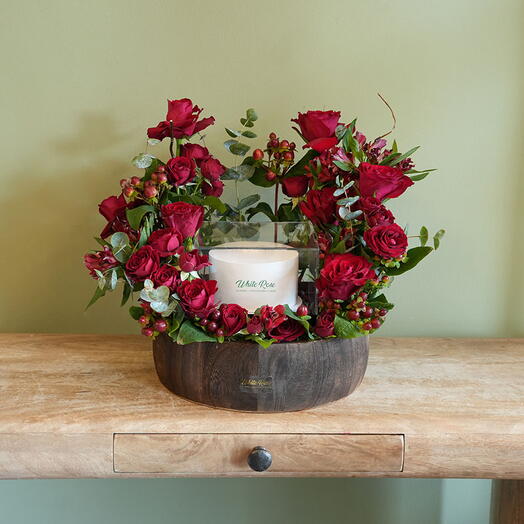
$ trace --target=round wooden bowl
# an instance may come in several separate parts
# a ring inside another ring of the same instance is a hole
[[[306,342],[288,343],[275,343],[266,350],[253,342],[232,342],[223,344],[208,342],[179,345],[175,343],[165,334],[160,334],[153,343],[153,351],[156,370],[162,384],[177,395],[193,401],[215,407],[245,411],[268,412],[281,412],[302,410],[337,400],[351,394],[361,382],[366,370],[368,358],[368,336],[351,339],[330,339]]]

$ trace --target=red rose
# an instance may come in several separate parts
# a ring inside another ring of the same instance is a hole
[[[247,324],[247,310],[244,308],[236,304],[223,304],[220,306],[221,318],[225,336],[231,336],[243,329]]]
[[[276,306],[279,308],[277,309],[270,306],[263,306],[260,312],[260,316],[265,328],[269,331],[271,329],[277,326],[285,321],[287,317],[284,312],[284,308],[281,306]]]
[[[301,175],[297,176],[282,179],[282,185],[283,193],[290,198],[303,196],[308,190],[309,180],[306,175]]]
[[[305,329],[303,325],[296,320],[291,318],[286,318],[285,321],[268,331],[268,335],[273,338],[280,342],[287,342],[294,341],[305,333]]]
[[[225,172],[226,168],[222,165],[220,161],[212,157],[203,160],[200,164],[201,173],[206,179],[211,180],[215,180],[219,179],[221,175]]]
[[[364,232],[364,239],[368,247],[377,255],[384,259],[401,258],[406,252],[408,245],[408,239],[403,229],[397,224],[386,224],[373,227]]]
[[[297,123],[300,128],[300,133],[308,143],[303,147],[310,147],[319,152],[329,149],[335,145],[338,141],[335,135],[336,128],[339,124],[340,112],[330,111],[309,111],[305,114],[299,113],[297,118],[290,121]]]
[[[249,321],[247,325],[247,329],[248,333],[253,334],[260,334],[264,329],[263,322],[262,324],[262,319],[258,316],[253,316]]]
[[[179,273],[177,269],[173,266],[167,264],[163,264],[152,276],[151,279],[156,287],[163,286],[167,286],[172,292],[176,290],[179,282]]]
[[[190,204],[185,202],[176,202],[161,206],[161,213],[164,223],[169,227],[175,228],[184,238],[193,237],[202,224],[204,216],[204,209],[202,206]]]
[[[336,189],[332,187],[326,187],[320,190],[311,190],[307,193],[306,200],[300,203],[300,210],[310,221],[317,225],[325,225],[332,224],[337,221],[336,211],[337,207],[336,200],[338,199],[332,195]]]
[[[179,260],[179,265],[182,271],[188,272],[197,271],[201,269],[206,266],[210,265],[209,259],[207,255],[202,255],[196,250],[191,251],[182,253]]]
[[[166,167],[167,175],[168,179],[173,185],[178,186],[184,185],[192,181],[195,175],[194,163],[190,158],[182,156],[172,158],[167,162]]]
[[[219,197],[223,194],[224,185],[222,181],[217,179],[218,180],[212,180],[208,182],[204,180],[201,186],[202,193],[207,196],[214,196]]]
[[[362,210],[367,224],[371,227],[378,225],[389,224],[394,223],[395,218],[390,210],[387,209],[377,198],[371,197],[363,197],[357,202],[358,208]]]
[[[201,161],[209,157],[210,155],[209,151],[206,147],[196,144],[187,143],[181,146],[180,155],[188,158],[194,160],[197,166],[199,166]]]
[[[177,100],[168,100],[168,110],[166,116],[166,120],[159,123],[157,127],[148,129],[147,134],[149,138],[161,140],[167,137],[182,138],[189,137],[214,123],[213,117],[203,119],[198,121],[200,113],[204,110],[193,104],[189,98]]]
[[[98,279],[98,275],[96,274],[95,269],[103,273],[109,269],[116,267],[120,264],[119,263],[114,256],[111,250],[108,246],[104,246],[103,250],[93,253],[89,253],[84,256],[84,263],[90,274],[93,278]]]
[[[317,285],[321,298],[328,299],[333,299],[348,300],[352,294],[369,280],[374,279],[376,275],[372,268],[372,264],[364,258],[350,253],[344,254],[332,254],[326,256],[324,266],[320,272],[320,276],[317,281]]]
[[[180,303],[185,312],[196,317],[205,318],[215,309],[214,298],[217,291],[217,282],[214,280],[192,279],[183,281],[178,287],[177,292],[180,299]]]
[[[126,264],[126,273],[132,280],[139,281],[143,281],[149,278],[158,268],[160,264],[158,252],[149,245],[145,245],[136,251],[129,259]]]
[[[184,239],[177,229],[173,228],[167,228],[154,231],[149,237],[147,243],[153,247],[159,254],[162,257],[170,256],[177,253],[183,246]]]
[[[334,335],[334,313],[330,311],[325,311],[320,314],[317,319],[314,331],[319,337],[329,337]]]
[[[382,202],[386,198],[394,198],[400,196],[409,187],[415,183],[409,177],[404,175],[402,170],[394,167],[377,165],[362,162],[359,167],[359,173],[360,179],[359,183],[360,193],[362,197],[375,197]]]
[[[129,206],[122,194],[118,196],[111,196],[103,200],[99,205],[99,211],[108,222],[107,224],[101,233],[101,238],[106,238],[116,232],[122,232],[126,233],[131,241],[135,242],[138,238],[137,232],[131,228],[127,220],[126,214],[126,210]]]

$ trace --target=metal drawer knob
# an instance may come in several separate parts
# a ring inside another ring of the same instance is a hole
[[[267,470],[271,466],[272,462],[272,456],[269,450],[260,446],[258,446],[253,448],[249,455],[248,454],[247,462],[250,468],[255,471],[260,472]]]

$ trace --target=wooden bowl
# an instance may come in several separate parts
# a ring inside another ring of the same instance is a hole
[[[273,412],[298,411],[340,399],[352,393],[361,382],[366,370],[368,358],[368,336],[351,339],[330,339],[306,342],[288,343],[275,343],[266,350],[253,342],[232,342],[223,344],[208,342],[179,345],[175,343],[165,334],[160,334],[153,343],[153,351],[156,370],[162,384],[177,395],[193,401],[215,407],[244,411]]]

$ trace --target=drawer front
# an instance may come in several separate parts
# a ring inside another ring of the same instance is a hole
[[[266,473],[299,473],[398,472],[402,470],[404,450],[404,435],[352,434],[114,434],[114,471],[118,473],[199,474],[243,474],[254,473],[248,465],[247,460],[250,453],[257,445],[265,448],[271,453],[272,463]]]

